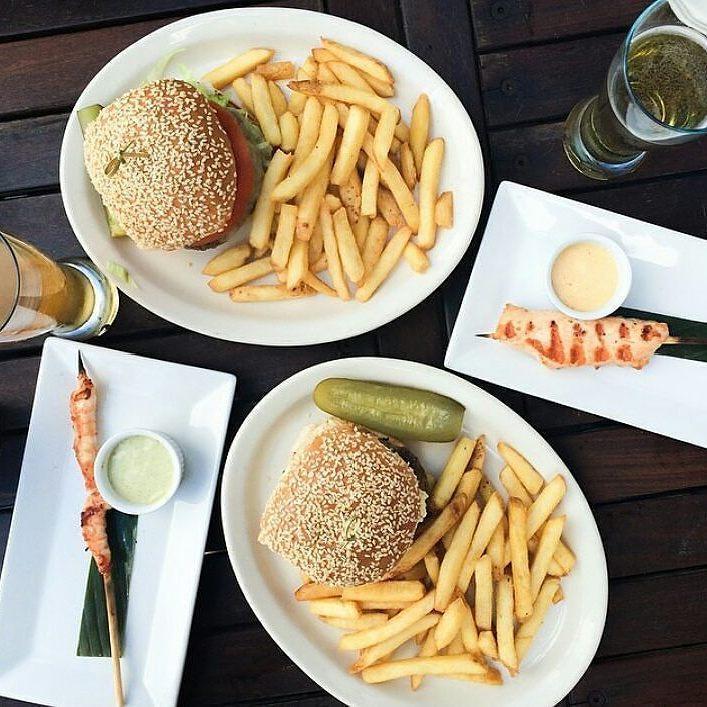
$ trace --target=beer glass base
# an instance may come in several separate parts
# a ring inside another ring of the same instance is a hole
[[[114,284],[87,258],[70,258],[61,261],[61,266],[71,268],[77,271],[86,279],[93,293],[94,299],[93,308],[88,318],[81,324],[77,326],[59,326],[51,332],[55,335],[64,338],[80,341],[99,336],[105,333],[113,322],[117,314],[119,305],[119,298],[118,291]]]
[[[619,177],[632,172],[640,165],[647,153],[641,152],[625,161],[619,162],[605,162],[594,156],[585,145],[581,135],[581,124],[587,110],[596,98],[592,97],[576,105],[570,113],[567,119],[563,136],[563,145],[566,156],[574,168],[585,176],[597,180],[607,180]]]

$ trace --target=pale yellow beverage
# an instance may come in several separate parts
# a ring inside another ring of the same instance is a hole
[[[614,295],[618,286],[619,276],[617,264],[613,255],[608,249],[593,241],[584,241],[570,244],[560,252],[553,264],[551,274],[552,287],[560,300],[568,307],[578,312],[590,312],[598,310],[605,306]]]

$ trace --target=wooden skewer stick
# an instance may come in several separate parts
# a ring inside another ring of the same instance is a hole
[[[125,703],[123,690],[120,659],[121,654],[119,629],[118,625],[115,594],[112,577],[110,574],[104,574],[103,576],[109,631],[109,635],[113,670],[113,675],[115,699],[117,707],[123,707]]]
[[[661,345],[707,345],[707,338],[689,337],[669,336]],[[483,338],[492,338],[493,334],[489,333],[483,333],[481,334],[476,334],[476,336]]]

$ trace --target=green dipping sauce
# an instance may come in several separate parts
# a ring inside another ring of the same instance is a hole
[[[163,499],[168,493],[172,485],[176,471],[170,453],[160,441],[144,435],[136,435],[121,440],[110,453],[107,463],[107,477],[114,491],[128,502],[143,505],[151,505]]]

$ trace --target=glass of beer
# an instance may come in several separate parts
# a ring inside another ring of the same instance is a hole
[[[611,63],[607,78],[599,94],[581,102],[573,108],[566,122],[563,143],[566,154],[574,167],[588,177],[605,180],[632,172],[640,165],[649,150],[686,142],[707,134],[707,25],[700,20],[693,22],[695,14],[702,16],[707,8],[707,0],[656,0],[639,16]]]
[[[26,243],[14,236],[0,231],[0,343],[10,343],[49,333],[71,339],[82,340],[102,334],[114,320],[118,307],[118,296],[116,288],[87,258],[76,258],[55,262],[35,247]]]

